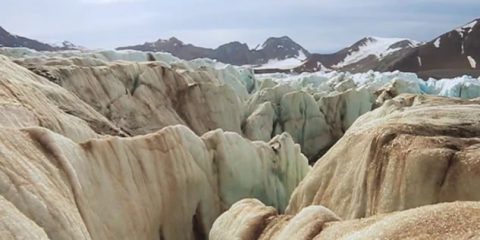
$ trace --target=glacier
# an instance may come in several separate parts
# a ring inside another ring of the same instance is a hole
[[[55,82],[80,95],[84,95],[85,87],[78,88],[74,87],[79,79],[105,83],[118,80],[127,85],[131,80],[129,76],[145,76],[140,78],[141,83],[146,82],[150,84],[164,78],[161,72],[152,69],[160,69],[176,76],[170,81],[177,84],[181,82],[190,90],[186,92],[176,91],[168,99],[175,95],[181,99],[193,97],[197,100],[170,106],[167,110],[154,109],[165,116],[165,111],[181,115],[189,121],[162,120],[157,124],[143,120],[138,116],[131,116],[141,122],[128,128],[130,132],[141,133],[143,129],[155,129],[171,124],[185,124],[196,129],[197,134],[203,134],[208,129],[220,128],[238,133],[252,140],[268,141],[277,135],[286,132],[290,134],[310,161],[316,161],[341,137],[360,116],[383,105],[387,101],[401,94],[431,95],[469,99],[480,97],[480,80],[469,76],[464,76],[451,79],[434,79],[422,80],[416,74],[396,71],[392,72],[376,72],[354,73],[335,71],[325,71],[298,74],[288,73],[254,74],[252,67],[236,66],[209,59],[182,60],[167,53],[145,52],[130,50],[113,51],[107,50],[98,51],[84,50],[52,52],[39,52],[27,49],[0,48],[0,54],[7,55],[17,63]],[[154,94],[150,101],[163,106],[165,100]],[[124,107],[116,108],[113,118],[118,114],[128,116]],[[121,100],[128,106],[135,105],[128,95]],[[84,96],[84,100],[97,107],[98,102]],[[102,73],[99,80],[93,72]],[[119,69],[127,75],[115,74]],[[116,91],[121,95],[129,90]],[[208,121],[196,119],[207,117]],[[144,74],[145,70],[153,75]],[[215,93],[215,97],[210,96]]]
[[[0,196],[0,204],[10,218],[2,225],[15,226],[15,222],[25,223],[27,227],[11,231],[31,240],[33,234],[63,239],[73,236],[79,239],[104,239],[125,237],[131,239],[205,239],[213,225],[211,239],[225,239],[223,229],[229,229],[230,218],[216,218],[238,200],[251,197],[259,200],[257,205],[247,201],[243,206],[261,209],[270,204],[270,222],[283,229],[285,219],[290,224],[310,227],[295,220],[305,218],[307,222],[331,210],[343,219],[364,217],[454,200],[480,199],[479,195],[472,196],[471,191],[478,182],[475,173],[477,167],[478,132],[479,99],[462,101],[480,96],[480,80],[467,76],[450,79],[421,79],[413,73],[372,71],[356,74],[335,71],[298,74],[254,74],[251,68],[234,66],[209,59],[185,61],[164,53],[129,51],[86,51],[38,52],[27,49],[0,48],[0,61],[1,97],[0,112],[6,117],[1,121],[0,150],[6,157],[6,167],[0,182],[9,189],[21,189]],[[443,208],[452,212],[478,210],[478,204]],[[300,208],[313,209],[307,205],[319,203],[329,208],[314,207],[319,215],[303,215]],[[400,183],[408,190],[395,193],[389,193]],[[287,214],[276,222],[276,211]],[[253,210],[244,213],[257,219]],[[234,213],[235,220],[246,219]],[[373,202],[371,209],[363,204]]]
[[[255,75],[261,81],[269,79],[282,84],[287,84],[299,90],[328,93],[330,94],[339,92],[339,87],[356,88],[366,88],[372,93],[396,81],[398,93],[426,94],[448,97],[456,97],[464,99],[470,99],[480,97],[480,79],[465,75],[465,76],[448,79],[435,79],[431,78],[426,81],[420,78],[414,73],[409,73],[396,71],[392,72],[381,72],[369,71],[365,73],[358,73],[354,74],[346,72],[341,72],[334,71],[330,72],[325,72],[305,73],[293,75],[284,73],[262,74]]]

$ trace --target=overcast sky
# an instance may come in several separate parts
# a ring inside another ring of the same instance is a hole
[[[423,41],[430,40],[444,32],[480,17],[480,0],[234,0],[45,0],[0,0],[0,26],[13,33],[47,42],[60,42],[65,39],[90,48],[114,48],[120,46],[136,44],[174,36],[185,42],[207,47],[214,47],[232,41],[246,42],[252,48],[270,36],[280,36],[287,35],[310,51],[323,52],[331,52],[349,45],[365,36],[394,37],[403,37]]]

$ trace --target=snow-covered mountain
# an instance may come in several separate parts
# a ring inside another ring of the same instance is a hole
[[[480,75],[480,61],[480,18],[450,31],[420,46],[413,51],[398,62],[393,68],[403,71],[415,72],[422,76],[429,77],[451,77],[466,74],[477,76]]]
[[[295,69],[296,72],[311,72],[323,70],[335,70],[355,72],[364,72],[369,70],[384,71],[391,71],[398,70],[406,72],[414,72],[426,80],[430,77],[439,78],[450,78],[465,75],[480,76],[480,32],[480,19],[478,19],[443,34],[425,43],[416,42],[408,39],[392,38],[366,37],[351,46],[333,54],[312,54],[303,65]]]
[[[179,40],[173,37],[167,40],[160,39],[155,42],[147,42],[143,44],[117,48],[117,50],[127,50],[125,49],[135,50],[157,52],[167,52],[182,59],[189,60],[200,58],[208,58],[215,59],[222,62],[237,65],[244,65],[261,66],[265,64],[271,64],[284,61],[291,62],[295,59],[301,60],[288,67],[295,67],[301,64],[310,54],[307,50],[287,36],[281,37],[272,37],[268,39],[261,45],[251,50],[247,44],[238,42],[231,42],[220,46],[214,49],[195,46],[191,44],[186,44]]]
[[[308,51],[287,37],[280,38],[269,38],[264,44],[260,46],[255,49],[257,51],[263,51],[265,56],[268,60],[266,63],[260,64],[255,65],[254,68],[258,71],[280,71],[293,69],[302,65],[310,54]],[[261,62],[265,62],[263,58]]]
[[[349,49],[349,54],[341,62],[331,67],[337,69],[353,65],[362,61],[372,56],[379,60],[382,60],[389,55],[395,52],[411,47],[418,45],[418,43],[409,39],[395,38],[366,37],[368,38],[363,38],[355,49]]]
[[[301,66],[296,69],[297,72],[312,72],[322,70],[338,70],[354,72],[361,72],[371,70],[383,70],[403,54],[410,51],[420,44],[419,43],[410,39],[400,38],[367,37],[360,40],[349,47],[332,54],[312,54],[308,60]]]

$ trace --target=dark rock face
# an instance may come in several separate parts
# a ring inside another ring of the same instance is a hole
[[[155,42],[147,42],[141,45],[130,46],[126,47],[120,47],[116,50],[124,50],[128,49],[142,51],[163,52],[167,52],[171,53],[175,56],[187,60],[191,60],[199,57],[197,56],[206,57],[211,57],[211,49],[198,47],[194,46],[190,44],[185,44],[181,41],[174,37],[164,41],[160,39]]]
[[[52,51],[56,50],[54,47],[44,43],[34,40],[19,36],[11,34],[1,27],[0,28],[0,46],[7,47],[24,47],[32,49],[39,51]]]
[[[229,63],[237,65],[244,65],[249,64],[253,61],[258,57],[256,53],[251,51],[250,50],[247,44],[242,43],[238,42],[232,42],[219,46],[217,49],[213,50],[212,49],[213,55],[211,58],[219,60],[220,62]]]
[[[391,69],[410,72],[416,72],[421,76],[426,77],[449,77],[467,74],[478,76],[480,75],[480,60],[480,18],[464,26],[446,33],[421,46],[420,46],[395,64]]]
[[[215,49],[198,47],[190,44],[186,44],[175,38],[171,38],[168,40],[159,40],[155,42],[148,42],[141,45],[137,45],[117,48],[117,50],[123,50],[130,49],[134,50],[158,52],[159,51],[168,52],[175,56],[183,59],[190,60],[197,58],[208,58],[215,59],[222,62],[237,65],[252,65],[263,64],[272,59],[282,60],[295,57],[307,57],[311,54],[305,49],[288,37],[284,36],[279,38],[269,38],[260,48],[254,49],[250,49],[247,44],[236,42],[232,42],[222,45]]]

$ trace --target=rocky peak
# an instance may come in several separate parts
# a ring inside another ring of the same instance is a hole
[[[218,50],[223,49],[228,49],[238,51],[248,51],[250,50],[247,44],[238,42],[239,41],[235,41],[233,42],[229,42],[231,43],[224,44],[218,47]]]
[[[310,54],[309,52],[297,43],[287,36],[283,36],[281,37],[272,37],[267,39],[263,44],[257,51],[262,51],[265,59],[276,59],[281,60],[291,58],[298,58],[303,59],[307,58]]]

